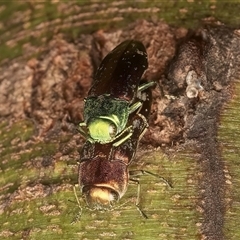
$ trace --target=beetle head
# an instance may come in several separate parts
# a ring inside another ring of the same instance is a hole
[[[108,186],[103,186],[99,185],[101,186],[87,186],[83,187],[82,191],[84,196],[86,200],[87,205],[92,209],[101,210],[109,210],[114,204],[115,201],[116,203],[119,199],[120,198],[118,193],[110,187]]]

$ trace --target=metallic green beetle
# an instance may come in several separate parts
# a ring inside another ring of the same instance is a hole
[[[109,210],[121,199],[127,190],[129,179],[129,168],[134,158],[140,140],[148,126],[148,122],[147,121],[150,114],[152,98],[151,89],[147,89],[137,96],[142,100],[142,109],[136,114],[135,112],[129,115],[127,126],[131,125],[133,130],[131,136],[118,146],[114,146],[114,141],[106,144],[102,144],[95,142],[86,141],[80,154],[79,168],[78,171],[79,175],[78,178],[80,189],[84,197],[89,208],[94,210]],[[141,211],[139,207],[137,202],[136,204],[137,208]],[[79,202],[80,209],[82,209]],[[123,135],[127,134],[126,131]]]
[[[148,66],[147,54],[144,46],[141,42],[133,40],[128,40],[123,42],[111,51],[102,61],[96,73],[94,82],[85,100],[84,115],[84,121],[79,124],[79,131],[91,142],[97,142],[104,144],[111,142],[117,139],[119,140],[114,143],[116,147],[128,139],[132,134],[132,126],[126,127],[130,113],[140,110],[142,104],[141,101],[135,101],[138,93],[154,85],[154,82],[149,82],[139,86],[142,75]]]

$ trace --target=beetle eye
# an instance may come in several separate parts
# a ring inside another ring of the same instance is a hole
[[[117,133],[117,129],[115,125],[111,123],[109,127],[109,134],[111,138],[115,137]]]

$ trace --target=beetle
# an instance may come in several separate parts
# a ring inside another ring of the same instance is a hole
[[[140,41],[132,40],[126,40],[113,49],[102,61],[96,73],[93,84],[88,93],[88,97],[85,99],[84,114],[84,121],[79,124],[79,130],[82,135],[86,137],[89,142],[98,142],[102,144],[108,143],[114,141],[114,146],[118,146],[129,138],[133,134],[132,125],[126,126],[128,121],[129,115],[137,110],[140,110],[142,104],[141,101],[135,101],[137,94],[154,85],[154,82],[146,82],[139,86],[142,75],[148,66],[147,54],[144,46]]]
[[[147,120],[150,113],[152,97],[150,87],[142,92],[135,101],[142,101],[142,107],[139,113],[135,112],[131,113],[127,125],[131,125],[133,130],[131,136],[125,141],[118,146],[114,146],[114,141],[109,143],[103,144],[96,142],[86,141],[81,151],[78,172],[78,181],[81,192],[89,208],[95,210],[107,210],[111,209],[115,202],[119,201],[125,193],[127,189],[129,181],[129,172],[128,168],[134,158],[139,141],[143,135],[148,126]],[[136,202],[137,208],[141,211]]]

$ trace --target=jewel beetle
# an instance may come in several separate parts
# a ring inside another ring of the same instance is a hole
[[[95,210],[110,210],[116,201],[117,202],[125,193],[127,189],[129,181],[129,166],[133,160],[136,152],[139,141],[143,135],[148,125],[147,120],[150,113],[152,97],[151,93],[151,89],[148,88],[142,92],[135,101],[142,101],[142,107],[140,112],[134,112],[130,114],[128,121],[127,126],[132,125],[132,135],[119,145],[115,147],[114,142],[103,144],[96,142],[86,141],[80,154],[80,157],[78,173],[78,179],[80,190],[89,208]],[[126,131],[123,135],[127,134]]]
[[[147,55],[145,47],[140,41],[132,40],[126,40],[113,49],[102,61],[96,73],[93,84],[88,93],[88,97],[85,99],[84,114],[84,121],[79,124],[79,132],[86,137],[89,142],[98,142],[102,144],[108,143],[114,141],[114,145],[117,146],[129,138],[132,134],[132,125],[126,127],[128,120],[130,114],[140,109],[142,104],[141,101],[135,101],[138,93],[155,84],[154,82],[147,82],[141,85],[139,84],[142,76],[148,65]]]

